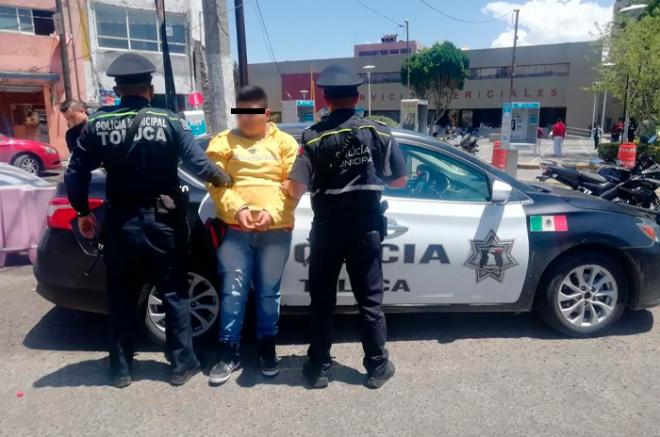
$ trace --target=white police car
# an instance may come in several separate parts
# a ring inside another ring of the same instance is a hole
[[[405,190],[385,190],[384,199],[388,201],[388,235],[383,244],[382,254],[385,282],[385,310],[526,311],[536,308],[541,317],[555,328],[571,336],[586,336],[599,333],[618,320],[623,311],[647,308],[660,304],[660,251],[658,218],[645,211],[608,202],[572,191],[518,181],[474,157],[426,136],[409,131],[393,130],[407,161],[409,183]],[[72,250],[61,252],[63,240],[74,241],[71,230],[64,236],[61,229],[49,229],[40,246],[40,259],[35,268],[39,292],[49,300],[68,307],[105,312],[103,269],[99,266],[86,280],[82,278],[93,257],[88,253],[84,261],[71,262]],[[191,308],[195,336],[214,331],[219,310],[218,282],[213,249],[201,224],[215,215],[213,203],[205,195],[205,187],[182,170],[181,181],[190,188],[194,219],[191,270]],[[303,308],[309,303],[307,264],[309,253],[308,236],[313,216],[308,195],[302,198],[297,210],[292,247],[282,283],[282,311]],[[136,307],[147,331],[156,340],[164,339],[164,312],[156,291],[147,286]],[[354,302],[347,274],[343,271],[338,286],[337,311],[353,310]],[[284,130],[299,138],[301,126],[283,126]],[[57,250],[66,258],[51,256]]]

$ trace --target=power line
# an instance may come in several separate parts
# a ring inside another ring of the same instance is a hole
[[[514,11],[510,11],[500,16],[489,19],[483,20],[468,20],[452,16],[438,9],[426,1],[424,0],[418,0],[423,4],[432,10],[441,15],[447,18],[460,22],[469,24],[473,24],[486,23],[496,21],[510,14]]]
[[[354,0],[354,2],[355,2],[364,8],[381,17],[389,21],[398,26],[401,24],[383,13],[377,10],[372,8],[361,1],[359,0]]]
[[[266,47],[269,52],[272,59],[274,63],[279,76],[282,76],[270,39],[268,31],[260,9],[259,2],[258,0],[255,0],[253,4],[255,8],[257,14],[257,18],[262,31],[262,36],[263,36]]]

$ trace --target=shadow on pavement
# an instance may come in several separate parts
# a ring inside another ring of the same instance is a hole
[[[103,359],[87,360],[65,366],[62,368],[42,377],[33,383],[33,387],[37,388],[54,387],[78,387],[101,386],[111,385],[110,384],[108,359],[104,358]],[[133,363],[132,378],[134,382],[142,380],[154,380],[166,382],[169,381],[169,367],[166,363],[153,360],[140,360],[138,354]]]
[[[424,313],[420,314],[388,314],[388,341],[407,341],[432,340],[445,344],[464,339],[487,338],[527,338],[580,341],[566,338],[548,328],[532,314],[488,313]],[[73,351],[106,351],[107,321],[106,316],[54,307],[26,335],[23,344],[30,349]],[[253,330],[249,328],[242,346],[243,369],[237,377],[237,383],[242,387],[252,387],[259,384],[273,384],[305,387],[301,372],[306,356],[293,354],[281,356],[280,375],[273,379],[261,376],[257,359]],[[33,384],[35,388],[52,387],[100,386],[109,384],[107,358],[82,361],[68,365],[42,377]],[[140,360],[140,352],[160,352],[162,348],[151,343],[138,333],[136,340],[136,355],[133,374],[135,380],[151,380],[168,381],[169,367],[164,360]],[[602,334],[606,336],[622,336],[639,334],[651,330],[654,321],[653,314],[649,311],[627,312],[616,325]],[[278,343],[282,345],[306,345],[308,320],[306,316],[284,316],[281,320]],[[335,322],[335,343],[360,342],[359,325],[356,315],[338,315]],[[364,383],[365,374],[335,361],[329,376],[331,381],[354,385]],[[206,375],[219,358],[217,344],[207,341],[197,346],[197,354]]]
[[[515,314],[509,313],[419,313],[415,314],[387,314],[389,341],[435,340],[441,343],[449,343],[463,339],[488,338],[528,338],[575,341],[556,332],[544,324],[532,313]],[[106,351],[107,317],[103,315],[76,311],[54,306],[24,337],[23,345],[31,349],[75,351],[79,350],[96,351]],[[602,336],[621,336],[634,335],[650,331],[654,322],[653,314],[649,311],[626,312],[619,322],[604,332]],[[308,320],[306,316],[285,315],[280,320],[279,344],[307,344]],[[335,320],[335,343],[360,342],[359,320],[356,315],[336,315]],[[139,351],[161,351],[160,346],[154,345],[137,332],[136,345]],[[254,317],[249,317],[243,336],[246,344],[254,344]],[[200,350],[214,349],[215,332],[207,336],[211,341],[202,342]]]

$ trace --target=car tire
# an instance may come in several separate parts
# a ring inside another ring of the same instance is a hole
[[[194,338],[202,338],[217,334],[217,329],[220,307],[220,300],[217,287],[205,275],[194,272],[188,272],[189,286],[191,319]],[[156,292],[155,287],[147,284],[142,289],[138,300],[137,311],[138,322],[148,339],[154,343],[161,345],[165,345],[165,311],[162,301]]]
[[[625,275],[620,266],[609,256],[595,252],[587,251],[568,255],[558,260],[543,277],[544,282],[540,287],[535,304],[535,308],[540,317],[551,327],[571,337],[589,337],[598,335],[617,321],[625,309],[628,293]]]
[[[43,169],[43,165],[40,159],[35,155],[29,153],[25,153],[17,156],[13,161],[13,165],[31,174],[38,175],[42,173]]]

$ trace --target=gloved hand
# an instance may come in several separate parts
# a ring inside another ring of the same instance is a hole
[[[213,178],[210,182],[210,183],[216,187],[227,187],[231,185],[233,181],[232,181],[231,177],[224,172],[220,171]]]

